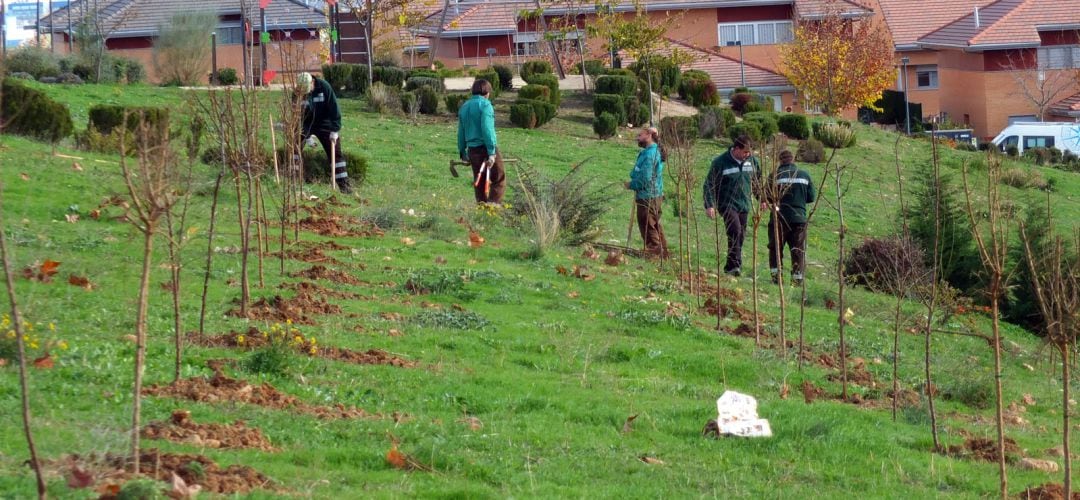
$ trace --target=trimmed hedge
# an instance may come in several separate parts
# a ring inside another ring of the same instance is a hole
[[[741,92],[735,92],[729,98],[730,106],[734,112],[740,115],[749,111],[747,107],[754,102],[753,94]]]
[[[407,70],[407,77],[406,82],[409,78],[420,77],[424,77],[442,79],[441,75],[437,71],[426,68],[412,68]]]
[[[638,81],[636,77],[615,75],[607,75],[596,78],[595,91],[598,94],[612,94],[624,96],[629,96],[636,95],[638,88]]]
[[[701,109],[698,114],[699,132],[701,138],[709,139],[723,136],[726,130],[736,123],[736,118],[733,111],[729,108],[717,106],[708,106]]]
[[[606,112],[603,112],[594,120],[593,127],[594,132],[602,139],[607,139],[614,136],[618,130],[619,122],[618,118],[610,113]]]
[[[534,61],[528,61],[523,64],[520,73],[522,79],[529,83],[532,83],[530,79],[532,76],[540,74],[549,74],[553,73],[551,63],[545,60],[538,60]]]
[[[744,122],[757,122],[763,139],[768,139],[773,137],[779,132],[778,115],[774,112],[761,111],[763,112],[755,112],[744,114]]]
[[[810,138],[800,142],[795,156],[797,161],[809,163],[819,163],[825,160],[826,156],[824,144],[820,141],[814,138]]]
[[[108,135],[124,124],[124,113],[128,113],[127,130],[134,131],[140,126],[140,121],[144,121],[152,128],[160,130],[167,130],[169,119],[169,110],[165,108],[143,107],[128,107],[117,105],[95,105],[89,109],[88,129],[92,129],[101,134]]]
[[[778,121],[779,130],[788,137],[793,139],[804,140],[809,138],[811,134],[811,129],[809,121],[805,115],[797,114],[784,114],[779,116]]]
[[[438,113],[439,98],[440,94],[434,89],[428,86],[421,86],[414,91],[419,101],[419,109],[421,114],[430,115],[434,115]]]
[[[548,86],[534,84],[527,84],[518,91],[518,99],[528,99],[539,100],[551,103],[551,92]]]
[[[729,128],[727,132],[729,138],[733,141],[738,137],[742,135],[746,135],[750,137],[752,141],[757,142],[761,141],[762,137],[762,133],[759,122],[749,121],[743,121],[745,122],[738,123]]]
[[[407,79],[405,89],[408,91],[416,90],[422,87],[428,87],[440,93],[445,91],[444,79],[438,77],[434,78],[421,76],[416,77],[411,77]]]
[[[2,82],[3,101],[0,110],[0,120],[3,124],[3,133],[25,136],[49,142],[54,144],[71,135],[75,129],[67,106],[51,99],[44,93],[26,86],[17,80],[7,79]]]
[[[351,77],[346,87],[347,92],[356,95],[366,95],[370,86],[370,81],[368,75],[368,66],[363,64],[352,65],[352,70]]]
[[[577,74],[582,74],[583,72],[590,76],[594,77],[605,74],[606,68],[603,60],[585,60],[584,65],[580,62],[575,64],[574,67]]]
[[[407,114],[410,114],[413,107],[419,105],[419,97],[414,91],[404,91],[400,95],[401,110]]]
[[[719,94],[715,86],[711,81],[696,79],[687,81],[682,87],[685,93],[686,99],[689,104],[695,107],[715,106],[719,104],[720,100]]]
[[[648,105],[642,102],[636,97],[626,97],[623,102],[626,113],[626,122],[634,126],[641,126],[648,123],[651,116],[651,112]]]
[[[700,70],[687,70],[681,74],[677,92],[681,99],[689,101],[689,89],[695,84],[691,82],[711,82],[711,78],[709,74]]]
[[[476,75],[476,80],[482,79],[488,81],[492,87],[492,92],[490,96],[491,99],[495,99],[499,95],[501,90],[502,90],[498,75],[492,68]]]
[[[223,68],[219,68],[218,73],[218,83],[223,86],[228,86],[237,85],[239,82],[239,78],[237,70],[233,68],[225,67]]]
[[[529,84],[536,85],[544,85],[550,89],[550,102],[557,107],[561,101],[561,96],[558,79],[554,74],[535,74],[526,80]]]
[[[556,116],[557,110],[556,106],[546,101],[526,99],[518,99],[517,104],[527,104],[533,107],[537,118],[537,128],[549,122]]]
[[[457,116],[461,106],[466,101],[471,98],[471,94],[456,93],[452,93],[445,96],[444,100],[446,106],[447,112],[455,116]]]
[[[336,63],[334,64],[327,64],[322,66],[322,78],[328,82],[336,93],[340,93],[347,90],[351,83],[354,69],[354,64]],[[366,72],[364,76],[366,79]]]
[[[510,105],[510,121],[520,128],[531,129],[536,127],[538,121],[534,107],[528,103],[521,102]]]
[[[513,70],[509,66],[501,65],[494,65],[492,68],[498,76],[499,85],[501,90],[511,90],[513,87]]]
[[[605,113],[610,114],[616,121],[619,125],[627,123],[627,115],[623,97],[618,95],[594,93],[593,108],[594,116],[598,118]]]
[[[400,89],[405,82],[406,78],[406,71],[400,68],[391,66],[374,66],[372,69],[372,78],[373,82],[379,82],[396,89]],[[367,78],[365,73],[364,78]],[[354,75],[356,70],[354,68]]]

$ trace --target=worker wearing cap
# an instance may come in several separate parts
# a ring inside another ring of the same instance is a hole
[[[472,87],[472,97],[462,105],[459,111],[458,152],[461,159],[471,164],[473,172],[475,198],[478,204],[501,204],[505,189],[505,172],[501,155],[498,150],[495,128],[495,116],[493,106],[489,99],[492,91],[492,83],[482,79],[476,79]]]
[[[634,166],[630,173],[630,181],[625,183],[626,188],[635,192],[636,218],[643,241],[646,253],[652,256],[666,258],[669,254],[666,238],[660,222],[663,202],[663,172],[666,153],[659,143],[659,131],[653,127],[642,128],[637,137],[637,144],[641,148]]]
[[[305,99],[302,104],[303,110],[302,132],[308,146],[314,146],[316,142],[321,144],[329,161],[336,162],[329,168],[339,190],[346,194],[352,192],[347,171],[347,161],[341,149],[340,133],[341,127],[341,114],[333,88],[329,83],[304,72],[297,76],[297,85],[300,90],[306,92]]]
[[[770,185],[766,190],[769,203],[773,205],[770,218],[768,235],[770,272],[774,283],[779,283],[779,268],[783,258],[783,249],[785,245],[790,249],[792,280],[797,285],[801,284],[804,278],[806,240],[807,234],[807,204],[814,202],[816,194],[811,177],[808,172],[800,169],[794,164],[794,156],[790,151],[784,150],[779,155],[780,166],[770,179]]]

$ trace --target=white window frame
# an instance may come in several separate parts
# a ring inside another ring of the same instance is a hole
[[[789,20],[782,20],[778,21],[766,21],[723,23],[717,23],[717,46],[724,47],[730,42],[740,42],[743,46],[758,45],[770,45],[787,43],[793,40],[793,22]],[[725,30],[732,32],[734,36],[725,36]]]
[[[920,65],[915,67],[915,75],[916,85],[915,90],[931,90],[939,88],[939,74],[937,65]],[[930,80],[928,85],[921,85],[919,81],[920,79],[920,74],[928,74]]]
[[[1054,69],[1076,69],[1080,68],[1080,45],[1062,45],[1058,46],[1041,47],[1037,49],[1037,68],[1041,70]]]

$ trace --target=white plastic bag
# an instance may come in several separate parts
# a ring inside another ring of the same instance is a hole
[[[731,391],[725,391],[717,401],[717,408],[718,412],[717,425],[721,434],[745,437],[771,437],[772,433],[768,420],[758,418],[757,410],[757,400],[751,396]]]

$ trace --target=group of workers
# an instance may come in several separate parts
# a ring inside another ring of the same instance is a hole
[[[784,248],[791,252],[791,279],[799,285],[805,277],[805,257],[807,226],[807,205],[815,201],[815,190],[810,174],[794,165],[794,154],[784,149],[777,157],[779,166],[767,179],[763,179],[759,160],[754,156],[752,139],[739,135],[728,150],[713,160],[703,186],[704,209],[708,218],[723,220],[728,245],[724,272],[735,277],[741,276],[743,246],[750,213],[756,197],[761,209],[770,213],[768,232],[770,273],[774,282],[779,282]],[[479,204],[501,204],[505,189],[506,174],[496,137],[494,108],[490,100],[493,85],[484,79],[476,79],[471,88],[472,97],[460,106],[457,145],[459,158],[471,166],[475,200]],[[625,187],[635,193],[636,220],[647,254],[665,259],[670,253],[661,222],[664,193],[663,173],[667,155],[658,130],[652,127],[641,129],[636,138],[640,151]],[[330,159],[337,156],[332,171],[338,188],[345,192],[350,190],[345,158],[340,148],[341,117],[333,90],[325,81],[303,72],[297,79],[299,87],[307,90],[304,106],[303,132],[309,146],[319,141]]]

